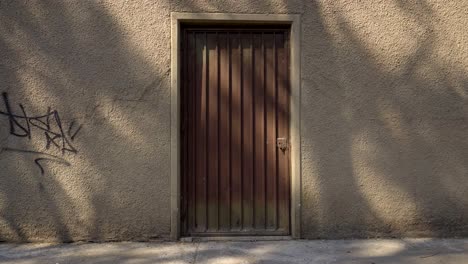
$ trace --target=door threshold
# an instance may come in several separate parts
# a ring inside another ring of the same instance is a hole
[[[181,243],[182,242],[199,242],[220,241],[231,241],[235,242],[240,241],[247,241],[251,242],[260,241],[283,241],[292,240],[294,239],[290,236],[210,236],[212,237],[206,236],[208,237],[184,237],[180,238]]]

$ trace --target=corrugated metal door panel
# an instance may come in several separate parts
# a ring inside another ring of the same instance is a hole
[[[207,42],[208,58],[207,62],[209,83],[208,84],[208,131],[208,175],[207,184],[208,188],[207,211],[208,218],[207,219],[207,227],[208,231],[214,231],[218,230],[218,197],[219,193],[218,182],[218,168],[219,164],[218,159],[219,148],[218,139],[219,128],[218,103],[219,98],[218,93],[218,58],[217,37],[217,33],[207,33]]]
[[[218,161],[220,165],[219,178],[219,189],[220,193],[219,206],[219,230],[225,231],[229,231],[231,211],[231,199],[230,174],[231,144],[230,140],[231,136],[231,123],[230,118],[231,114],[230,101],[230,73],[230,66],[229,37],[228,33],[219,33],[218,45],[220,49],[220,70],[219,74],[220,78],[220,140],[220,152],[218,157]]]
[[[242,131],[242,173],[243,177],[242,188],[242,201],[243,209],[242,226],[243,230],[253,230],[253,222],[254,218],[253,209],[254,209],[253,200],[254,195],[253,190],[254,183],[253,178],[254,159],[253,154],[253,145],[254,141],[253,132],[253,72],[252,74],[253,67],[252,60],[253,58],[252,37],[250,33],[242,33],[241,38],[242,70],[241,74],[242,78],[242,123],[243,127]]]
[[[255,223],[254,228],[259,229],[266,228],[265,223],[266,202],[265,181],[265,93],[264,84],[265,60],[262,34],[256,34],[253,36],[254,44],[254,63],[255,67],[254,82],[254,155],[255,162],[254,183],[255,196],[254,200],[255,216]]]
[[[182,203],[183,207],[182,222],[185,235],[287,235],[290,231],[290,197],[289,148],[278,148],[277,143],[279,138],[289,139],[289,52],[288,41],[289,31],[285,29],[241,29],[225,28],[211,29],[198,28],[184,30],[182,70],[182,178]]]
[[[277,126],[278,138],[289,138],[289,100],[289,59],[288,57],[289,51],[285,37],[285,35],[279,34],[275,38],[276,43],[277,57],[276,61],[277,67],[277,101],[276,108],[278,121]],[[289,230],[290,218],[290,174],[289,175],[290,168],[289,149],[284,150],[278,149],[277,155],[278,173],[278,190],[277,194],[278,204],[278,215],[281,216],[288,215],[288,217],[278,217],[278,227]]]

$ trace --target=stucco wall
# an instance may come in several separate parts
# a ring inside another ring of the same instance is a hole
[[[329,1],[310,4],[303,15],[302,111],[303,195],[303,233],[305,237],[442,236],[468,235],[468,30],[468,1],[376,1]]]
[[[27,133],[25,118],[15,118],[20,124],[12,123],[7,115],[0,116],[0,240],[63,240],[142,240],[170,235],[170,12],[302,13],[302,127],[302,235],[306,238],[397,236],[460,236],[468,234],[468,100],[468,3],[464,1],[352,1],[348,0],[328,1],[171,1],[167,0],[127,1],[45,1],[0,1],[0,92],[7,96],[12,113],[23,116],[20,103],[30,118],[46,115],[50,106],[50,130],[61,136],[48,141],[41,120],[30,119],[31,133]],[[0,111],[7,112],[3,98],[0,98]],[[59,116],[63,135],[57,125],[54,109]],[[25,150],[47,153],[17,152]]]

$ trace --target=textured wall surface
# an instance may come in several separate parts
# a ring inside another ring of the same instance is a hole
[[[302,106],[302,233],[305,238],[328,238],[394,236],[468,236],[468,50],[468,2],[435,0],[327,1],[246,0],[238,1],[172,1],[168,0],[116,1],[10,1],[0,1],[0,199],[0,241],[141,240],[170,236],[170,12],[302,13]]]
[[[302,130],[303,236],[309,237],[437,236],[468,236],[468,30],[468,1],[397,1],[350,1],[340,0],[335,1],[310,1],[303,16],[302,109]]]

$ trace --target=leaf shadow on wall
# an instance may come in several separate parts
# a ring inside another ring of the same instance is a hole
[[[351,238],[415,236],[432,237],[466,236],[468,223],[467,200],[468,174],[467,105],[468,82],[466,65],[456,63],[457,59],[443,56],[450,48],[439,45],[444,27],[436,23],[437,12],[426,1],[392,1],[382,8],[377,4],[361,10],[348,10],[338,4],[309,4],[303,16],[302,97],[302,169],[303,236],[309,238]]]
[[[63,156],[72,166],[48,163],[44,165],[45,175],[40,175],[32,156],[3,151],[0,155],[2,170],[0,181],[0,240],[13,241],[59,241],[94,240],[148,239],[168,236],[169,217],[161,212],[169,211],[169,191],[160,187],[169,185],[169,118],[169,54],[157,54],[166,47],[154,48],[148,51],[147,46],[136,46],[131,37],[115,20],[110,9],[118,7],[112,5],[108,8],[92,2],[20,1],[0,2],[0,53],[2,57],[0,76],[2,92],[8,92],[16,110],[21,102],[30,113],[45,113],[48,107],[58,109],[65,123],[75,119],[84,126],[75,143],[78,154]],[[7,147],[28,150],[45,151],[45,145],[43,141],[22,139],[9,135],[8,119],[2,117],[0,121],[0,137],[3,148]],[[153,27],[151,34],[168,36],[168,30],[160,32]],[[160,66],[154,66],[156,61],[147,62],[155,57]]]

